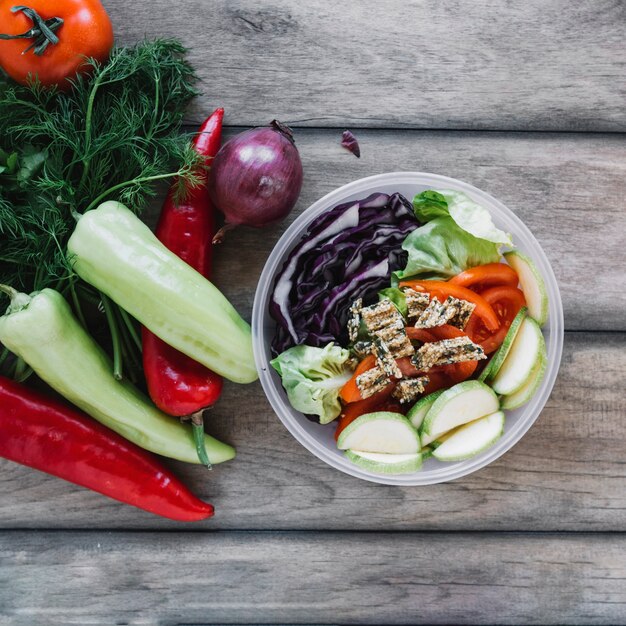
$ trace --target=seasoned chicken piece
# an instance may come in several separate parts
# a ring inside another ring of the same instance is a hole
[[[412,402],[417,399],[418,396],[423,393],[425,388],[429,381],[428,376],[423,376],[423,377],[403,379],[398,382],[391,395],[403,404]]]
[[[412,361],[416,368],[426,372],[433,367],[466,361],[486,359],[486,356],[481,346],[477,345],[467,337],[457,337],[459,338],[447,339],[438,342],[426,343],[416,351]]]
[[[378,337],[375,337],[373,341],[374,351],[378,367],[382,369],[388,377],[398,379],[402,378],[402,373],[397,364],[394,357],[386,343]]]
[[[413,320],[418,318],[428,306],[430,298],[429,293],[419,292],[409,287],[404,287],[402,290],[405,296],[407,307],[407,316],[409,321]]]
[[[358,376],[356,380],[356,385],[360,392],[362,398],[365,399],[371,396],[385,388],[389,382],[388,376],[385,373],[380,367],[375,367]]]
[[[458,309],[454,306],[448,306],[447,303],[441,303],[435,296],[430,302],[426,309],[422,313],[415,323],[415,327],[425,329],[432,328],[446,324],[456,313]]]
[[[361,321],[362,298],[359,298],[353,302],[349,310],[351,316],[347,324],[347,328],[350,342],[356,342],[358,337],[358,333]]]
[[[377,338],[383,341],[387,346],[390,352],[394,358],[400,358],[404,356],[409,356],[414,353],[414,349],[410,341],[406,335],[404,319],[393,303],[387,298],[375,304],[365,308],[361,311],[364,323],[373,338]]]

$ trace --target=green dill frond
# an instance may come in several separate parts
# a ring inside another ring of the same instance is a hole
[[[71,277],[71,269],[65,254],[66,244],[75,224],[73,210],[80,213],[95,207],[103,200],[116,199],[138,213],[155,194],[159,182],[176,174],[181,190],[197,184],[200,158],[190,146],[189,137],[179,134],[186,106],[195,95],[196,74],[185,58],[186,48],[177,40],[159,39],[140,43],[135,46],[115,48],[107,62],[87,61],[93,68],[92,74],[76,76],[71,89],[64,92],[46,88],[35,82],[27,86],[4,82],[0,86],[0,154],[17,153],[19,172],[0,172],[0,281],[27,291],[57,285]]]

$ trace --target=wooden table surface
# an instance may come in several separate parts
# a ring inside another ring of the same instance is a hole
[[[499,198],[526,222],[546,250],[562,290],[566,327],[564,356],[555,389],[537,423],[518,445],[489,467],[453,483],[419,488],[398,488],[365,483],[331,469],[295,441],[272,412],[258,383],[243,387],[228,384],[209,421],[209,431],[238,447],[238,459],[212,471],[172,464],[196,492],[216,504],[216,518],[190,527],[166,521],[9,462],[0,462],[0,625],[42,624],[447,624],[626,624],[626,210],[625,3],[621,0],[477,0],[463,3],[434,0],[307,0],[196,0],[128,2],[105,0],[121,44],[156,36],[179,36],[191,47],[191,59],[201,72],[203,94],[188,113],[190,129],[214,106],[224,105],[229,134],[276,117],[293,126],[305,169],[305,184],[296,209],[286,222],[264,231],[236,230],[218,252],[216,282],[249,320],[255,286],[267,255],[291,220],[317,198],[353,179],[388,171],[418,170],[462,178]],[[351,128],[362,143],[360,161],[338,146],[342,129]]]

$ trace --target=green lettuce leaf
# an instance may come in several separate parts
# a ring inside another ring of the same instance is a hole
[[[438,217],[413,231],[403,242],[402,247],[408,254],[408,260],[405,269],[394,273],[394,282],[410,278],[447,280],[468,268],[484,264],[498,262],[500,258],[499,244],[476,237],[460,227],[451,217]]]
[[[436,191],[432,190],[427,190],[415,196],[413,203],[415,214],[420,221],[427,222],[437,218],[449,215],[459,227],[478,238],[499,244],[513,245],[511,235],[497,228],[493,222],[489,211],[474,201],[466,194],[462,192],[447,190]]]
[[[352,371],[347,365],[349,352],[331,342],[323,348],[301,345],[290,348],[271,361],[271,364],[279,374],[291,405],[298,411],[319,416],[320,423],[326,424],[338,417],[341,411],[339,399],[339,391],[352,375]]]
[[[444,196],[439,192],[432,190],[425,190],[414,197],[413,202],[414,211],[416,216],[420,222],[427,222],[435,218],[449,215],[448,204]]]

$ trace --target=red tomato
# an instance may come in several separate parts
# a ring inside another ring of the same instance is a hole
[[[466,327],[466,331],[473,341],[481,345],[487,355],[492,353],[502,344],[512,322],[519,311],[526,303],[523,292],[519,288],[504,286],[490,288],[482,292],[481,296],[492,306],[498,317],[500,326],[495,333],[485,327],[478,318],[471,317]]]
[[[50,27],[58,41],[47,41],[45,36],[41,35],[26,39],[0,39],[0,65],[14,81],[26,84],[30,78],[37,77],[43,86],[60,85],[68,78],[73,78],[77,72],[84,71],[85,58],[93,57],[102,63],[107,59],[113,44],[113,30],[109,17],[99,0],[29,0],[28,7],[37,15],[32,20],[27,11],[11,11],[17,3],[13,0],[0,0],[0,23],[5,35],[16,36],[38,27],[36,22],[39,16]],[[53,22],[54,18],[59,18],[63,23]],[[24,50],[35,43],[29,51]]]

